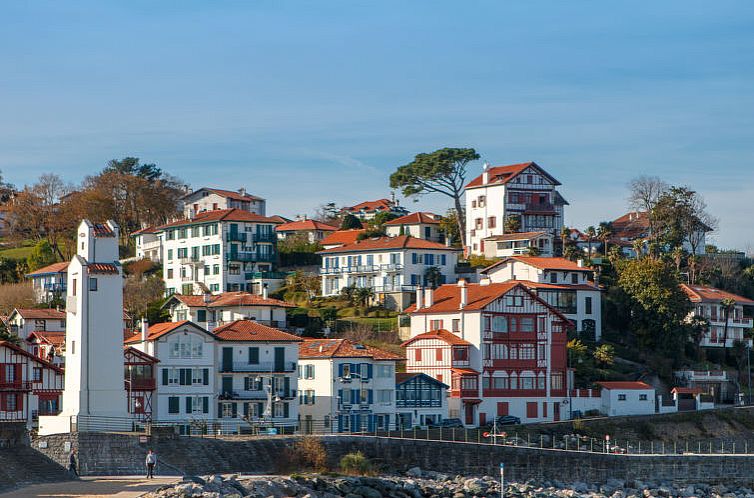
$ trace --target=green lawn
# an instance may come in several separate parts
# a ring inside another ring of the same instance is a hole
[[[5,248],[0,249],[0,258],[3,258],[17,260],[22,260],[26,259],[33,249],[33,245],[23,245],[19,247],[15,247]]]

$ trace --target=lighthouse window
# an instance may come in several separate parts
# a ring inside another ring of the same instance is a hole
[[[98,283],[97,278],[90,278],[89,281],[89,290],[92,291],[97,291],[98,289]]]

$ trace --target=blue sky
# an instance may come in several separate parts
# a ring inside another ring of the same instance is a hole
[[[291,215],[309,212],[326,200],[346,204],[388,196],[388,174],[420,153],[446,146],[472,146],[493,165],[535,160],[563,183],[562,192],[570,202],[566,222],[581,227],[620,215],[626,208],[626,182],[639,174],[659,175],[670,183],[688,185],[700,191],[721,223],[715,240],[724,247],[754,248],[754,1],[578,2],[495,2],[385,1],[301,2],[267,1],[212,2],[184,1],[8,2],[0,6],[0,167],[6,179],[20,186],[51,170],[73,183],[100,169],[108,159],[130,155],[155,163],[192,184],[246,189],[268,199],[269,212]],[[450,204],[444,197],[428,197],[408,207],[442,212]]]

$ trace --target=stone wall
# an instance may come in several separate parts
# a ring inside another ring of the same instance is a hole
[[[507,478],[514,480],[530,479],[593,482],[600,483],[612,478],[627,480],[663,480],[693,483],[697,482],[754,484],[754,455],[719,455],[701,456],[679,455],[616,455],[504,446],[481,445],[472,443],[390,439],[346,436],[323,436],[322,440],[327,450],[330,465],[335,467],[341,456],[352,451],[361,451],[387,471],[404,470],[414,466],[454,474],[479,474],[498,475],[500,462],[505,462]],[[154,434],[145,441],[137,436],[122,434],[83,433],[75,437],[65,435],[45,436],[34,441],[33,445],[55,461],[65,465],[67,455],[63,450],[66,440],[77,447],[82,475],[120,475],[144,472],[144,459],[147,449],[152,448],[158,453],[159,472],[163,474],[197,474],[245,472],[254,473],[273,473],[283,451],[295,441],[295,437],[181,437],[170,434]],[[46,442],[46,448],[38,448],[41,441]]]

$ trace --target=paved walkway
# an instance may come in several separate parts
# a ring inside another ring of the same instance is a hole
[[[136,498],[163,485],[177,482],[181,478],[171,477],[165,477],[146,480],[141,476],[121,477],[85,477],[79,481],[71,481],[56,483],[33,485],[6,493],[0,493],[0,498],[70,498],[93,497],[118,498]]]

